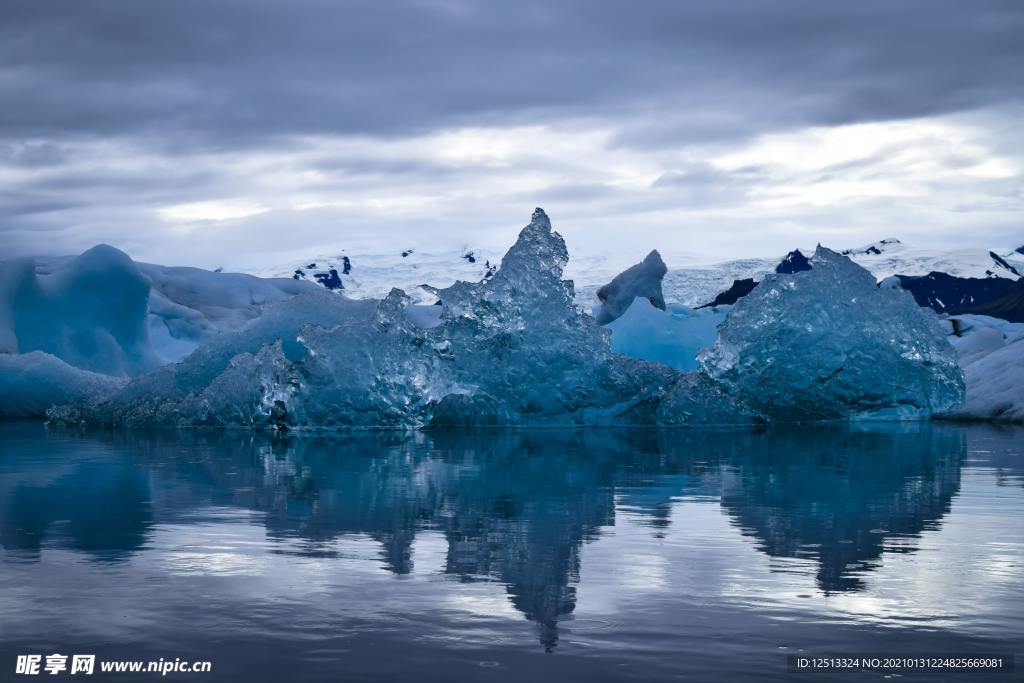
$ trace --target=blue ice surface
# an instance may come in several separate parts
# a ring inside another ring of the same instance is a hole
[[[26,259],[5,263],[0,286],[0,340],[8,353],[46,352],[73,366],[87,371],[120,376],[133,375],[159,365],[159,360],[149,345],[146,321],[150,284],[126,254],[107,245],[99,245],[79,255],[53,274],[38,275],[33,260]]]
[[[637,297],[622,315],[605,326],[612,332],[611,347],[614,352],[637,358],[664,364],[681,371],[694,371],[698,369],[697,354],[714,343],[717,335],[717,327],[725,318],[730,306],[694,309],[679,305],[669,305],[666,310],[659,310],[645,298]]]

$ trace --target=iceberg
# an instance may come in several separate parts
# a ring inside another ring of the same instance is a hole
[[[272,424],[271,414],[281,411],[276,402],[287,394],[287,366],[294,360],[305,358],[309,351],[300,340],[301,331],[308,326],[367,326],[376,307],[371,301],[354,301],[315,286],[293,299],[273,303],[258,317],[238,331],[218,334],[179,363],[166,365],[136,378],[118,390],[97,396],[92,400],[49,414],[63,421],[85,421],[125,425],[215,426]],[[283,367],[286,376],[282,380],[275,373]]]
[[[170,362],[179,361],[226,330],[237,330],[261,315],[271,303],[284,301],[303,291],[320,290],[316,285],[285,280],[269,280],[242,274],[217,273],[194,268],[167,267],[135,262],[124,253],[107,245],[98,245],[73,258],[11,259],[0,266],[0,417],[39,417],[53,405],[93,402],[121,388],[129,377],[141,375]]]
[[[966,382],[966,394],[963,406],[946,416],[955,419],[1024,422],[1024,327],[1024,323],[1017,323],[982,315],[960,315],[946,321],[950,334],[949,339],[957,351]]]
[[[607,324],[619,318],[633,303],[636,298],[646,299],[654,307],[665,311],[666,305],[662,289],[662,281],[668,270],[658,251],[652,250],[643,261],[625,270],[596,292],[601,304],[595,316],[599,324]]]
[[[135,262],[122,252],[107,245],[99,245],[74,258],[20,259],[0,263],[0,353],[27,353],[40,350],[81,369],[116,376],[134,376],[168,362],[177,362],[224,330],[237,330],[256,317],[271,303],[286,300],[302,292],[319,289],[314,284],[286,279],[265,279],[238,273],[221,273],[186,267],[171,267]]]
[[[320,289],[315,283],[285,278],[261,278],[246,274],[218,272],[188,267],[172,267],[136,262],[137,269],[149,281],[150,289],[147,325],[150,346],[162,363],[179,361],[213,337],[226,330],[237,330],[261,315],[267,307],[276,302],[285,301],[301,293]]]
[[[573,304],[573,282],[560,279],[569,256],[563,239],[551,227],[547,214],[538,209],[492,277],[477,283],[459,282],[437,292],[441,302],[439,322],[424,327],[421,313],[402,290],[394,289],[381,301],[355,301],[327,291],[308,292],[274,305],[239,332],[220,334],[182,361],[137,378],[111,395],[72,410],[50,413],[63,419],[130,425],[328,427],[410,427],[479,424],[576,424],[653,423],[662,389],[679,375],[668,367],[612,353],[608,332]]]
[[[733,306],[719,330],[718,341],[698,358],[703,371],[769,420],[923,419],[958,407],[964,399],[964,383],[954,350],[946,340],[935,312],[918,306],[911,295],[903,290],[878,287],[872,274],[840,254],[819,246],[810,262],[813,268],[791,274],[771,274]]]
[[[75,367],[92,372],[120,376],[134,375],[157,366],[160,362],[149,346],[146,322],[150,286],[128,255],[106,245],[99,245],[74,258],[51,274],[38,275],[33,260],[21,259],[4,263],[0,290],[0,351],[11,353],[45,352]]]
[[[933,312],[918,307],[906,291],[876,287],[872,275],[843,256],[819,247],[808,270],[770,275],[731,309],[657,308],[660,258],[656,251],[606,292],[605,303],[619,306],[630,293],[630,304],[606,327],[576,305],[573,281],[563,279],[569,251],[543,210],[537,209],[495,271],[479,282],[461,282],[432,291],[437,305],[420,305],[399,288],[378,300],[351,300],[345,294],[295,280],[294,296],[273,284],[266,300],[256,300],[257,283],[240,283],[240,293],[244,322],[209,335],[181,361],[109,383],[89,375],[74,375],[77,389],[64,397],[66,405],[47,411],[52,420],[130,426],[140,425],[299,428],[433,428],[487,425],[740,425],[817,420],[922,419],[958,408],[965,390],[956,357]],[[211,320],[213,295],[189,290],[185,272],[178,292],[167,277],[147,279],[165,297]],[[133,298],[130,319],[136,340],[145,340],[147,312]],[[190,317],[170,336],[184,341],[197,318]],[[125,280],[132,272],[130,259],[113,271]],[[46,377],[67,370],[46,360]],[[0,383],[20,371],[0,369]]]

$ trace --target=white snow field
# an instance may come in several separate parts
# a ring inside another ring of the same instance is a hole
[[[501,254],[466,248],[456,251],[421,252],[397,249],[388,253],[362,253],[339,250],[333,255],[321,256],[272,268],[252,270],[253,274],[266,277],[289,278],[302,269],[304,279],[314,281],[317,274],[328,276],[331,269],[336,270],[346,295],[356,298],[384,298],[393,286],[403,289],[417,303],[434,303],[429,290],[449,286],[458,280],[479,282],[491,268],[500,265]],[[855,248],[842,250],[844,254],[868,270],[879,280],[894,274],[923,275],[936,271],[960,277],[1000,277],[1016,280],[1024,270],[1024,256],[1008,248],[984,249],[933,250],[916,248],[891,238]],[[662,282],[664,303],[695,307],[708,303],[738,279],[751,278],[758,281],[775,269],[788,250],[769,257],[736,259],[713,263],[702,263],[687,255],[664,256],[668,271]],[[564,275],[575,282],[576,303],[589,310],[599,303],[597,292],[630,264],[613,255],[571,255]],[[350,273],[344,274],[344,257],[349,257]],[[801,252],[812,255],[815,248],[804,247]],[[1003,260],[1010,268],[999,263],[992,254]],[[648,251],[660,245],[650,245]]]
[[[1024,257],[1004,249],[930,252],[887,240],[839,254],[819,248],[810,271],[776,276],[778,257],[666,268],[657,252],[617,277],[606,258],[570,260],[564,242],[540,210],[502,259],[473,252],[336,255],[274,270],[273,278],[140,263],[103,244],[76,257],[25,259],[0,263],[0,417],[38,416],[52,406],[51,418],[130,424],[344,427],[480,424],[659,424],[688,425],[831,419],[920,419],[936,414],[966,419],[1023,420],[1021,327],[983,316],[958,316],[961,336],[942,337],[935,314],[913,304],[908,292],[873,285],[891,273],[920,274],[938,270],[962,276],[1015,278]],[[733,306],[693,309],[746,276],[769,281]],[[966,403],[959,368],[966,378]]]

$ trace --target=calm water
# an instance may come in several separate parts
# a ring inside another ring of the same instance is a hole
[[[985,674],[983,681],[1019,678],[1024,634],[1024,430],[978,426],[889,425],[768,432],[543,431],[437,435],[382,433],[348,436],[275,438],[245,433],[81,433],[9,424],[0,428],[0,679],[9,679],[17,653],[97,653],[103,659],[211,659],[215,673],[168,676],[162,680],[636,681],[742,679],[821,680],[820,676],[787,673],[786,654],[884,653],[1017,653],[1018,674]],[[882,674],[838,674],[835,680],[883,679]],[[120,675],[117,680],[153,680],[157,675]]]

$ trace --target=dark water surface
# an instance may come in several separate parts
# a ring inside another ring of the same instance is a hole
[[[135,433],[54,431],[32,424],[6,424],[0,435],[0,680],[14,679],[17,653],[96,653],[100,659],[211,659],[214,673],[169,675],[161,680],[386,680],[391,681],[822,680],[822,676],[787,672],[786,654],[895,653],[1016,653],[1020,670],[1024,641],[1024,430],[984,426],[882,425],[761,432],[526,431],[462,434],[381,433],[282,437],[237,432]],[[947,680],[1012,680],[1019,674],[949,674]],[[882,673],[846,673],[834,680],[883,680]],[[116,680],[156,680],[157,674],[120,674]]]

